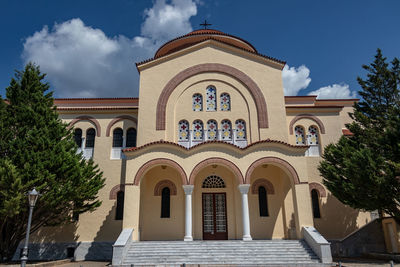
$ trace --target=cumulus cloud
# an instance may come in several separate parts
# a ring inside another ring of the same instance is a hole
[[[47,73],[47,77],[56,93],[56,97],[95,97],[138,96],[138,76],[134,63],[153,56],[156,49],[163,43],[173,38],[191,31],[190,17],[197,14],[197,6],[195,0],[173,0],[169,2],[162,0],[157,0],[152,7],[144,11],[144,20],[141,30],[141,34],[131,39],[122,35],[110,37],[105,35],[103,31],[86,25],[78,18],[54,25],[52,29],[46,26],[26,39],[22,56],[25,63],[31,61],[39,65],[42,72]]]
[[[305,65],[301,65],[301,66],[297,68],[295,67],[289,67],[289,65],[285,65],[285,66],[282,72],[282,76],[284,89],[284,94],[288,96],[293,96],[297,95],[300,90],[307,88],[311,81],[310,75],[310,71]]]
[[[347,84],[335,84],[327,86],[326,86],[314,91],[310,92],[309,95],[317,95],[318,100],[319,99],[339,99],[354,98],[356,97],[356,93],[354,91],[352,92]]]

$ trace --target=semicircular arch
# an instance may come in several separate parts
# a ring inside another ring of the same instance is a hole
[[[101,135],[101,128],[99,123],[94,117],[88,116],[79,116],[74,119],[69,123],[68,128],[70,128],[75,124],[80,121],[89,121],[94,125],[96,129],[97,137],[100,137]]]
[[[315,122],[318,126],[320,130],[321,134],[325,134],[325,127],[323,123],[319,118],[314,115],[310,114],[300,114],[298,115],[292,119],[289,125],[289,129],[290,135],[293,135],[293,127],[296,122],[301,119],[309,119]]]
[[[127,115],[122,115],[117,117],[112,120],[111,120],[106,129],[106,137],[108,137],[110,136],[110,132],[113,125],[120,121],[124,120],[128,120],[134,122],[136,125],[137,128],[137,119],[134,117]]]

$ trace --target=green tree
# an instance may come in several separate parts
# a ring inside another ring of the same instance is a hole
[[[354,135],[347,137],[341,137],[338,143],[328,145],[325,149],[323,160],[319,166],[319,170],[324,179],[324,183],[331,192],[342,202],[354,208],[367,211],[378,210],[392,216],[400,223],[400,92],[400,62],[396,57],[391,63],[390,67],[379,48],[372,64],[362,66],[367,72],[367,79],[357,78],[362,90],[358,92],[362,100],[354,105],[354,113],[350,114],[354,121],[346,126]]]
[[[28,213],[28,205],[26,193],[34,187],[41,193],[34,210],[31,233],[43,226],[54,225],[71,222],[73,214],[77,214],[92,211],[101,205],[96,194],[104,185],[104,178],[98,167],[92,160],[86,161],[77,152],[77,147],[73,139],[72,131],[59,119],[53,102],[52,93],[45,93],[49,88],[48,84],[43,82],[45,75],[40,73],[39,67],[29,63],[22,72],[17,72],[6,91],[7,103],[0,97],[0,244],[0,260],[9,260],[26,233],[26,228]]]

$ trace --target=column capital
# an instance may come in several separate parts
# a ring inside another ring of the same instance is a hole
[[[194,185],[184,185],[182,186],[185,193],[185,195],[191,195],[193,191],[194,187]]]
[[[238,188],[242,195],[243,194],[247,194],[249,190],[250,186],[250,184],[240,184],[238,187]]]

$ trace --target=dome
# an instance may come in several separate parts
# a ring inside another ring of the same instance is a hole
[[[248,42],[238,37],[227,34],[217,30],[209,29],[199,29],[191,32],[183,36],[174,39],[166,43],[158,49],[155,54],[154,58],[158,58],[191,46],[195,44],[199,43],[205,40],[213,39],[227,44],[233,46],[255,53],[257,53],[256,49]]]

